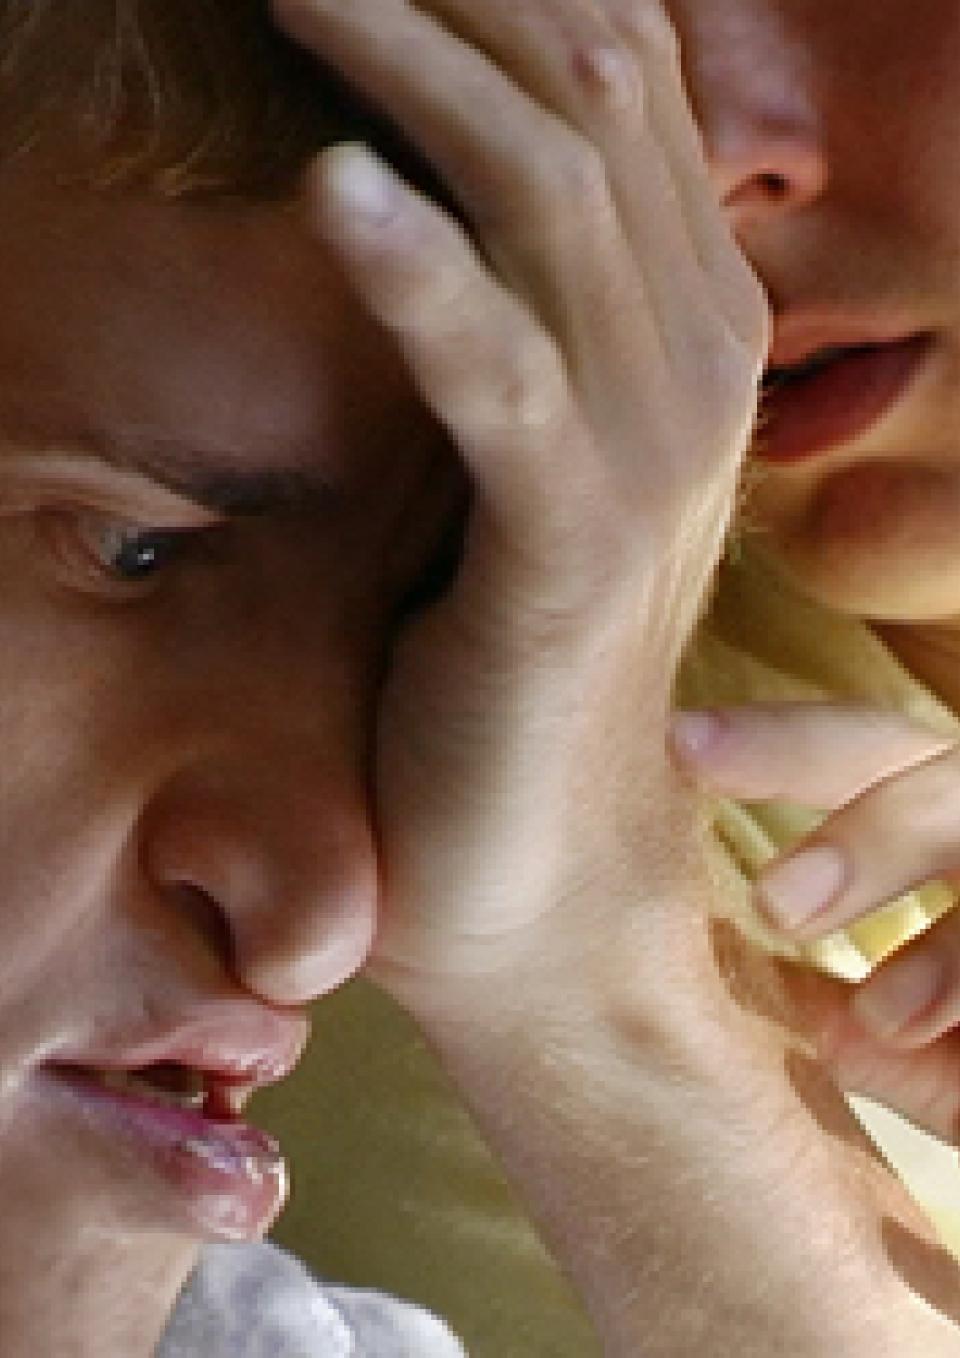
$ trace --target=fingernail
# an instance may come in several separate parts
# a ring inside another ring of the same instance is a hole
[[[714,742],[719,731],[720,723],[717,717],[708,711],[696,710],[689,710],[674,714],[671,723],[671,738],[680,756],[695,759],[705,753]]]
[[[400,188],[393,174],[363,147],[347,145],[327,154],[325,162],[325,172],[327,185],[347,209],[377,224],[386,224],[397,216],[403,200]]]
[[[852,1008],[865,1027],[878,1037],[887,1038],[898,1033],[932,1006],[941,994],[945,973],[939,958],[928,950],[907,951],[901,958],[885,965],[859,989],[853,1000]]]
[[[840,853],[830,846],[817,846],[800,852],[784,861],[760,879],[757,888],[763,905],[776,922],[787,929],[799,927],[830,905],[839,894],[846,882],[846,864]]]

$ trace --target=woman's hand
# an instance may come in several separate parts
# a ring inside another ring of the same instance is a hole
[[[401,635],[382,704],[377,777],[384,910],[368,973],[414,1009],[444,993],[460,1003],[464,981],[552,969],[552,975],[582,975],[588,951],[616,951],[617,918],[685,848],[676,799],[686,789],[665,754],[674,673],[718,561],[755,415],[769,340],[769,314],[761,287],[730,234],[714,196],[682,86],[676,41],[659,3],[647,3],[629,44],[591,4],[568,0],[516,5],[514,0],[274,0],[284,26],[377,102],[434,166],[470,224],[467,232],[357,146],[322,154],[311,179],[314,217],[367,305],[395,340],[424,401],[453,438],[472,481],[474,498],[462,567],[450,591]]]
[[[848,705],[783,702],[677,716],[673,743],[683,764],[706,790],[747,801],[780,799],[831,812],[817,830],[765,869],[756,883],[758,905],[771,920],[797,940],[809,940],[856,921],[873,909],[931,879],[960,883],[960,745],[893,712]],[[953,1144],[960,1139],[960,914],[954,908],[919,937],[903,946],[857,987],[791,965],[777,964],[823,1057],[844,1089],[874,1097]]]

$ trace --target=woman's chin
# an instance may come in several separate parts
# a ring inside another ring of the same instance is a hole
[[[939,622],[960,616],[960,562],[955,549],[960,537],[960,476],[954,466],[875,460],[855,463],[824,478],[801,493],[784,485],[765,484],[746,517],[757,530],[756,543],[806,595],[840,614],[876,621],[899,622]]]
[[[943,623],[960,617],[960,561],[945,559],[943,553],[918,545],[889,544],[883,553],[851,542],[832,543],[829,551],[822,544],[795,539],[779,547],[772,554],[780,569],[803,594],[830,610],[849,617],[874,622],[903,623]]]

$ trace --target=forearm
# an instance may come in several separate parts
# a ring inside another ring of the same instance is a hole
[[[460,998],[461,1019],[428,1018],[426,1033],[528,1205],[546,1240],[581,1292],[611,1356],[740,1358],[905,1355],[950,1358],[960,1355],[960,1333],[913,1297],[883,1249],[883,1227],[892,1219],[923,1240],[928,1229],[896,1180],[861,1144],[844,1102],[825,1085],[812,1100],[798,1085],[785,1034],[737,1008],[724,987],[701,928],[667,962],[673,986],[670,1008],[653,1020],[643,990],[662,981],[662,959],[637,954],[635,985],[614,984],[602,1003],[574,983],[565,994],[539,992],[537,978],[484,986]],[[665,903],[678,919],[691,918],[690,900]]]

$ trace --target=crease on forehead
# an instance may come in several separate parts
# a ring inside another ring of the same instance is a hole
[[[0,268],[11,293],[0,319],[0,439],[22,452],[77,455],[135,472],[208,508],[236,514],[271,510],[325,510],[400,493],[443,437],[398,358],[289,206],[235,213],[79,194],[49,213],[43,191],[32,180],[13,193],[12,250]],[[38,215],[45,228],[38,241],[34,231]]]
[[[0,371],[0,477],[5,455],[88,462],[124,474],[133,474],[212,512],[229,515],[298,514],[327,517],[370,512],[375,501],[383,512],[389,500],[400,510],[417,495],[425,476],[456,499],[464,475],[449,438],[433,420],[420,429],[403,422],[397,427],[394,453],[387,462],[354,476],[344,467],[343,450],[325,449],[320,437],[299,444],[290,439],[267,443],[262,437],[244,446],[205,443],[189,430],[177,432],[149,427],[93,425],[73,409],[21,397],[14,401]]]

